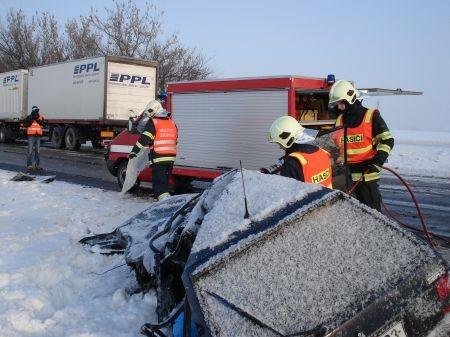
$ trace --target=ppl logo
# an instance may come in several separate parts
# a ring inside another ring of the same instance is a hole
[[[92,73],[100,71],[100,70],[98,67],[97,62],[93,63],[90,63],[78,65],[77,64],[74,68],[74,73],[72,74],[76,75],[80,74],[87,73],[91,72]]]
[[[19,78],[17,74],[16,75],[12,75],[6,76],[3,78],[3,85],[11,84],[13,83],[17,83],[19,82]]]
[[[115,82],[119,82],[123,83],[125,82],[133,84],[138,83],[138,84],[149,85],[152,83],[148,82],[147,81],[147,77],[145,76],[131,75],[127,74],[111,73],[109,80],[110,81]]]

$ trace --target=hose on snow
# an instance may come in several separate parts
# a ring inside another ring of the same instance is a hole
[[[406,188],[410,194],[413,201],[417,210],[418,215],[422,225],[422,230],[418,230],[423,233],[427,242],[434,251],[436,248],[431,235],[432,235],[438,238],[443,238],[438,235],[429,231],[423,215],[420,208],[416,198],[408,183],[396,172],[392,169],[382,165],[382,168],[390,172],[396,176],[402,183]],[[388,211],[385,205],[383,204],[384,208],[386,209],[388,214],[393,220],[397,222],[401,225],[411,229],[416,230],[418,229],[412,226],[408,225],[401,222],[394,216],[392,216],[392,212]],[[364,175],[369,171],[367,169],[361,176],[359,180],[354,183],[348,191],[347,194],[351,195],[359,183],[363,180]],[[444,238],[444,241],[448,242],[449,241]]]

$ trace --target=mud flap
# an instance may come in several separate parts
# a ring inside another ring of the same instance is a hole
[[[129,160],[127,166],[126,175],[124,183],[122,187],[121,194],[123,194],[130,190],[134,186],[138,176],[146,166],[148,162],[149,147],[144,147],[137,155],[137,156]]]

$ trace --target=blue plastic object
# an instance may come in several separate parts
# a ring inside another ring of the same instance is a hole
[[[183,335],[184,313],[182,311],[178,317],[177,317],[175,321],[172,329],[173,335],[175,337],[183,337]],[[198,334],[197,329],[194,322],[191,321],[191,337],[198,337]]]

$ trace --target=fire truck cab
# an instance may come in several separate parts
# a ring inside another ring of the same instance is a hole
[[[179,130],[178,151],[171,182],[184,184],[193,180],[211,180],[228,170],[239,167],[240,160],[245,169],[257,169],[270,166],[285,153],[277,146],[267,142],[267,133],[271,124],[276,118],[287,114],[297,119],[305,128],[320,129],[333,129],[336,116],[328,108],[329,91],[334,81],[334,75],[329,75],[324,78],[316,78],[290,75],[285,76],[202,80],[168,83],[166,109],[171,112]],[[118,178],[119,186],[123,183],[126,171],[128,154],[139,137],[139,133],[133,133],[125,129],[110,144],[106,158],[109,171]],[[141,181],[151,181],[151,171],[147,168],[137,177]],[[379,94],[381,89],[360,89],[366,93]],[[390,94],[405,93],[399,89],[390,92]]]

